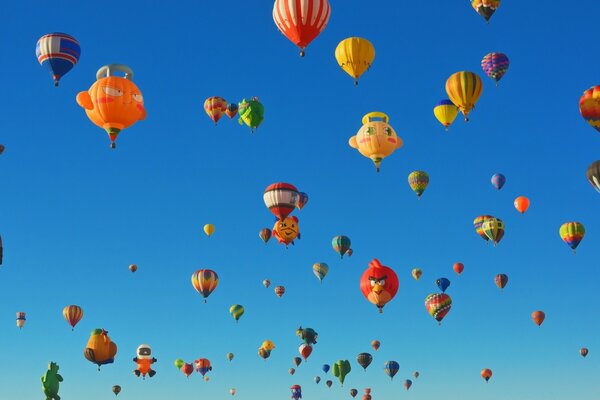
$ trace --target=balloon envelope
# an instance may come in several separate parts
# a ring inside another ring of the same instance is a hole
[[[470,111],[474,108],[476,103],[481,95],[483,87],[481,79],[477,74],[467,71],[462,71],[454,74],[449,77],[446,83],[446,91],[450,99],[459,109],[463,114],[467,122]]]
[[[36,56],[40,64],[48,69],[54,81],[55,86],[58,86],[60,78],[70,71],[77,63],[80,57],[81,51],[79,42],[73,37],[64,33],[56,32],[42,36],[38,41],[36,45]]]
[[[445,128],[447,132],[449,127],[457,117],[459,113],[459,109],[452,101],[448,99],[444,99],[437,103],[434,107],[433,111],[436,118]]]
[[[497,84],[507,71],[510,63],[508,58],[505,54],[497,52],[493,52],[486,55],[482,60],[481,64],[482,68],[486,75],[494,80]]]
[[[340,67],[349,75],[354,78],[355,84],[358,84],[358,80],[362,75],[362,74],[369,69],[375,57],[375,50],[371,42],[366,39],[358,37],[352,37],[342,40],[335,49],[335,57]]]
[[[586,172],[586,177],[594,189],[600,193],[600,160],[593,162],[588,168]]]
[[[273,7],[273,18],[276,25],[285,37],[301,49],[300,55],[303,57],[305,48],[325,29],[329,20],[331,12],[331,8],[328,0],[276,0]]]
[[[595,129],[600,133],[600,86],[594,86],[584,92],[579,102],[579,106],[580,112],[583,118]]]

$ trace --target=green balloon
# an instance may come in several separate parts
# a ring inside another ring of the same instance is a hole
[[[259,102],[257,98],[252,98],[249,102],[245,98],[238,104],[239,108],[238,115],[240,116],[239,121],[240,124],[245,124],[250,127],[253,132],[261,123],[264,119],[264,106]]]
[[[182,367],[185,363],[185,361],[181,359],[176,359],[174,362],[175,366],[179,369],[183,368]]]
[[[351,370],[351,366],[349,361],[347,360],[338,360],[333,366],[333,375],[337,377],[342,385],[343,385],[346,376]]]
[[[50,362],[48,369],[42,377],[41,380],[43,388],[42,388],[47,400],[57,400],[61,398],[58,396],[59,386],[63,380],[62,375],[58,374],[59,366],[55,362]]]

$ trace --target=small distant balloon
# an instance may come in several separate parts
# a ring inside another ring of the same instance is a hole
[[[419,200],[426,189],[429,184],[429,175],[424,171],[414,171],[409,174],[408,178],[408,182],[411,189],[417,196]]]
[[[412,381],[408,379],[404,381],[403,385],[406,390],[409,390],[412,385]]]
[[[133,273],[135,273],[136,272],[138,268],[136,264],[132,264],[129,266],[129,270]]]
[[[353,388],[353,389],[350,390],[350,393],[351,397],[355,398],[358,393],[358,390]]]
[[[302,358],[298,357],[294,357],[293,360],[294,365],[297,367],[301,364],[302,360]]]
[[[116,397],[121,391],[121,386],[117,385],[115,385],[112,387],[112,391],[115,395]]]
[[[459,262],[453,265],[453,270],[460,276],[464,269],[464,264]]]
[[[422,275],[422,270],[419,268],[415,268],[411,271],[411,275],[412,275],[414,279],[418,281]]]
[[[335,236],[332,240],[332,246],[334,250],[335,251],[343,258],[344,254],[350,249],[351,243],[351,239],[346,236]]]
[[[530,201],[527,197],[523,196],[520,196],[515,199],[514,204],[515,208],[522,214],[524,214],[528,209],[530,205]]]
[[[184,366],[185,362],[183,359],[177,359],[174,361],[174,365],[175,365],[177,369],[181,369]]]
[[[482,378],[487,382],[489,381],[489,380],[492,376],[492,372],[490,369],[486,368],[482,370],[481,373]]]
[[[559,232],[561,238],[567,245],[573,249],[573,253],[575,253],[576,249],[585,236],[585,229],[582,223],[576,222],[567,222],[560,227]]]
[[[262,281],[264,287],[267,288],[269,287],[271,283],[270,280],[266,279],[264,281],[263,279],[263,283]]]
[[[204,231],[206,235],[210,237],[215,231],[215,226],[212,224],[205,224],[203,228]]]
[[[508,281],[508,276],[505,274],[497,274],[494,279],[495,285],[501,289],[502,289],[505,287]]]
[[[259,236],[264,243],[266,244],[270,239],[272,235],[272,231],[268,228],[263,228],[263,229],[259,231]]]
[[[289,368],[289,369],[288,371],[290,375],[294,375],[295,373],[295,369],[293,368]]]
[[[320,384],[319,383],[321,380],[322,379],[318,376],[316,376],[314,377],[314,381],[316,384]]]
[[[327,387],[329,388],[331,387],[333,382],[331,380],[327,380],[326,383]]]
[[[588,354],[589,350],[586,348],[584,347],[580,349],[580,352],[579,350],[581,356],[585,358]]]
[[[285,287],[283,286],[276,286],[274,290],[275,294],[280,298],[284,295],[285,291]]]
[[[415,379],[419,379],[417,378],[421,375],[420,374],[418,371],[416,371],[414,373],[413,371],[413,376]]]
[[[230,353],[232,352],[228,353],[227,352],[226,358],[230,361],[232,361],[234,357],[234,353]]]
[[[399,363],[395,361],[388,361],[384,363],[384,371],[393,381],[393,378],[397,373],[399,370]]]
[[[330,365],[326,364],[325,363],[322,367],[322,369],[326,374],[330,369]]]
[[[436,284],[438,287],[442,292],[445,292],[446,290],[450,285],[450,280],[449,280],[446,278],[443,277],[436,280]]]
[[[16,315],[16,325],[20,330],[23,326],[24,327],[26,320],[26,313],[24,312],[17,312]]]
[[[379,349],[381,344],[379,340],[373,340],[371,343],[372,348],[376,351]]]
[[[545,318],[545,313],[542,311],[537,310],[539,311],[534,311],[531,315],[531,317],[534,323],[539,326],[544,322]]]
[[[506,181],[506,179],[504,175],[500,173],[497,173],[492,176],[491,181],[492,185],[498,190],[501,190],[504,185],[505,185]]]

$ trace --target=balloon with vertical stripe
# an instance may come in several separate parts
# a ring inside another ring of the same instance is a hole
[[[481,95],[483,87],[481,78],[475,73],[467,71],[462,71],[453,74],[448,79],[446,83],[446,90],[450,100],[456,105],[463,114],[466,122],[468,119],[469,114],[475,105]]]
[[[215,271],[208,269],[200,269],[193,273],[191,280],[193,286],[197,292],[201,294],[204,298],[205,304],[208,296],[214,291],[217,286],[219,281],[217,273]]]
[[[335,57],[340,67],[349,75],[354,79],[355,85],[358,85],[358,81],[362,74],[369,69],[375,57],[375,51],[374,47],[370,41],[366,39],[358,37],[351,37],[345,39],[339,43],[335,50]]]
[[[500,6],[502,0],[472,0],[471,2],[472,6],[479,15],[481,15],[488,23],[491,17]]]
[[[80,57],[81,51],[79,42],[73,37],[68,34],[55,32],[45,35],[40,38],[36,45],[36,55],[39,63],[50,71],[54,81],[55,86],[59,86],[59,80],[76,65]]]
[[[76,305],[68,305],[63,310],[63,315],[68,324],[72,327],[72,331],[77,324],[81,320],[83,316],[83,312],[82,308]]]
[[[591,185],[600,193],[600,160],[591,163],[586,172],[586,177]],[[1,252],[0,254],[0,265],[1,263]]]
[[[576,222],[567,222],[560,227],[559,233],[562,239],[568,246],[572,248],[574,253],[576,249],[584,237],[585,235],[585,229],[582,223]]]
[[[227,101],[223,97],[214,96],[206,99],[204,103],[204,109],[207,114],[216,125],[222,116],[226,113],[228,105]]]
[[[273,8],[273,19],[278,29],[293,43],[301,49],[300,56],[303,57],[305,53],[305,49],[326,27],[330,17],[331,12],[331,8],[328,0],[275,0]]]
[[[584,92],[579,102],[579,106],[580,112],[583,118],[595,129],[600,133],[600,86],[594,86]]]

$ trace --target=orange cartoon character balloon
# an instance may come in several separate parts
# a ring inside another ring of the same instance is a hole
[[[116,147],[115,141],[118,135],[122,130],[131,126],[137,121],[145,119],[146,115],[142,93],[133,82],[133,72],[129,67],[118,64],[112,64],[101,67],[96,75],[97,80],[88,91],[80,92],[76,99],[78,104],[85,109],[87,116],[93,123],[102,128],[107,132],[111,141],[111,149]],[[115,76],[116,72],[124,73],[125,77]]]
[[[378,307],[380,314],[385,305],[394,298],[399,288],[399,281],[397,275],[394,270],[381,264],[378,259],[373,259],[369,265],[369,268],[364,271],[360,281],[360,288],[366,299]]]
[[[133,358],[133,362],[137,364],[137,368],[132,372],[138,377],[141,375],[144,379],[147,374],[152,377],[157,373],[151,367],[153,363],[157,362],[156,358],[152,357],[152,350],[150,346],[145,344],[141,344],[137,349],[137,357]]]
[[[371,159],[374,162],[377,172],[379,172],[381,162],[386,157],[390,155],[397,149],[403,146],[403,141],[389,124],[389,118],[386,114],[379,112],[372,112],[365,115],[362,120],[363,125],[360,129],[357,134],[349,139],[349,145],[357,150],[364,156]]]
[[[272,231],[275,238],[281,243],[285,244],[287,248],[290,243],[293,244],[296,238],[300,239],[299,222],[298,218],[294,216],[289,216],[284,219],[276,221]]]
[[[92,331],[84,352],[84,355],[87,360],[97,365],[99,370],[101,365],[110,364],[114,362],[114,358],[117,352],[117,346],[110,338],[106,330],[99,328]]]

